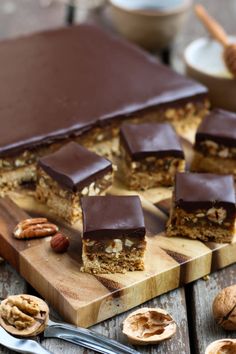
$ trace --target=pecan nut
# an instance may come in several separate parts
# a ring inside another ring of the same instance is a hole
[[[54,224],[49,222],[46,218],[32,218],[30,219],[26,219],[18,223],[14,230],[13,234],[14,234],[15,238],[20,239],[38,238],[39,237],[53,236],[58,230],[58,226]]]
[[[49,316],[49,310],[47,305],[44,301],[39,298],[29,295],[24,294],[11,296],[1,302],[0,309],[0,325],[10,333],[14,335],[19,335],[23,337],[34,336],[42,332],[45,328],[47,324]]]
[[[51,247],[52,248],[54,252],[58,253],[62,253],[66,252],[69,246],[70,242],[69,243],[69,238],[60,233],[56,233],[52,238],[50,243]]]

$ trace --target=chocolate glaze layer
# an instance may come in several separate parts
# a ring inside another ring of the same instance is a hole
[[[182,158],[184,158],[184,155],[180,141],[176,133],[170,124],[166,123],[155,123],[135,124],[131,124],[125,123],[121,125],[120,135],[121,141],[126,149],[133,160],[139,160],[145,157],[152,156],[160,157],[171,156]]]
[[[95,126],[100,126],[106,124],[108,120],[123,117],[160,105],[184,101],[202,100],[206,95],[207,89],[203,86],[174,72],[168,68],[157,63],[155,59],[136,47],[112,36],[94,26],[85,24],[78,26],[50,31],[1,42],[0,47],[0,102],[1,118],[0,141],[0,156],[6,156],[27,148],[33,148],[39,145],[78,134]]]
[[[95,239],[98,238],[105,238],[110,237],[110,238],[126,236],[133,236],[139,238],[143,238],[145,235],[145,229],[144,216],[139,196],[93,196],[89,197],[82,197],[81,204],[83,216],[83,237]]]
[[[63,188],[69,189],[73,191],[81,190],[84,187],[111,171],[112,171],[112,165],[110,161],[100,156],[73,142],[70,142],[59,150],[38,160],[39,166]]]
[[[175,186],[174,199],[175,205],[188,211],[192,211],[203,208],[204,209],[208,209],[214,206],[217,207],[222,207],[226,209],[230,214],[235,216],[236,211],[235,206],[236,201],[235,197],[234,182],[232,175],[219,175],[208,173],[190,173],[176,173]]]
[[[196,134],[196,138],[195,147],[198,148],[198,146],[202,141],[209,140],[215,141],[217,143],[222,144],[229,147],[236,147],[236,114],[231,112],[219,109],[213,109],[209,115],[207,115],[200,125],[198,129]]]

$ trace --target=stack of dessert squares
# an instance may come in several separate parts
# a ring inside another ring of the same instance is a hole
[[[91,25],[82,26],[46,32],[44,35],[36,34],[0,45],[0,62],[4,60],[4,65],[0,65],[0,79],[9,78],[7,86],[0,97],[0,105],[4,120],[0,132],[0,187],[2,196],[28,182],[36,182],[35,196],[42,203],[46,204],[58,216],[72,225],[81,219],[83,225],[82,245],[83,271],[91,273],[110,273],[143,270],[146,244],[144,218],[139,191],[160,187],[173,188],[172,206],[166,229],[166,236],[182,236],[205,241],[230,242],[233,237],[236,216],[234,182],[236,175],[236,114],[216,109],[210,112],[207,90],[204,86],[179,74],[164,66],[142,51],[114,37]],[[197,126],[193,160],[190,171],[186,171],[186,162],[179,134]],[[112,196],[107,193],[113,182],[114,173],[134,195]],[[119,155],[118,164],[116,168],[112,162],[112,154]],[[111,146],[108,156],[104,145]],[[20,58],[15,69],[15,57]],[[25,76],[25,62],[28,70]]]

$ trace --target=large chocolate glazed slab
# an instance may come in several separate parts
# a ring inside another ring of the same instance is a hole
[[[32,147],[61,138],[80,133],[93,127],[104,125],[107,121],[131,115],[137,112],[165,105],[171,106],[183,102],[196,102],[206,96],[207,88],[157,63],[155,59],[139,49],[110,35],[91,25],[81,25],[74,27],[55,30],[6,41],[0,42],[0,104],[1,118],[0,141],[0,155],[5,156],[28,147]]]

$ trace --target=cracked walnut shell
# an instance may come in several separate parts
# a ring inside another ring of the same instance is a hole
[[[176,331],[176,324],[172,317],[164,310],[159,308],[142,308],[133,312],[127,317],[123,323],[123,333],[128,337],[129,341],[133,344],[143,345],[152,344],[158,343],[173,336]]]
[[[236,352],[236,341],[235,339],[231,339],[225,338],[227,339],[223,339],[217,340],[211,343],[206,349],[205,354],[235,354]]]
[[[236,285],[232,285],[221,290],[215,298],[212,305],[213,315],[217,323],[221,326],[226,330],[236,330]]]
[[[47,324],[49,316],[49,309],[46,303],[41,299],[37,297],[26,294],[10,296],[1,302],[0,309],[0,325],[8,332],[14,335],[25,337],[38,335],[40,333],[44,330]]]

